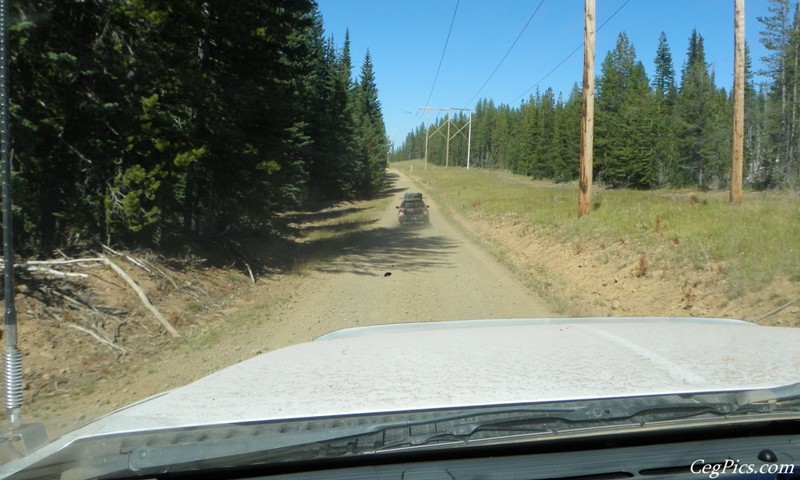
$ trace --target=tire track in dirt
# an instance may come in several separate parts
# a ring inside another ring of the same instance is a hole
[[[375,226],[329,261],[313,270],[298,294],[300,299],[293,309],[283,313],[285,325],[306,325],[307,330],[300,338],[307,340],[340,328],[378,324],[487,318],[547,317],[552,315],[544,301],[529,290],[494,258],[475,245],[442,214],[434,200],[425,198],[430,205],[430,225],[398,225],[396,208],[403,192],[420,190],[407,176],[392,170],[397,198],[385,211]]]

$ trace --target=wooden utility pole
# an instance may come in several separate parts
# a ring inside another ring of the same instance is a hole
[[[582,110],[579,194],[579,217],[589,213],[591,209],[592,194],[593,144],[594,96],[593,97],[595,49],[595,0],[585,0],[584,58]]]
[[[733,204],[740,204],[742,200],[744,141],[745,65],[745,33],[744,0],[735,0],[735,9],[734,24],[735,34],[734,91],[732,146],[732,155],[729,202]]]

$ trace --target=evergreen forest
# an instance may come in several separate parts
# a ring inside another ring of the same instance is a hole
[[[359,72],[353,72],[349,35],[345,33],[341,48],[325,32],[314,0],[239,0],[235,2],[186,0],[62,1],[64,0],[11,1],[9,21],[9,62],[15,241],[22,254],[47,254],[66,245],[100,241],[128,245],[158,245],[164,238],[186,235],[213,235],[235,229],[257,229],[268,225],[276,214],[301,202],[349,199],[371,195],[382,187],[389,150],[370,53],[366,52]]]
[[[682,62],[677,67],[667,36],[661,33],[653,60],[653,73],[650,79],[633,45],[624,32],[618,35],[615,48],[598,59],[596,75],[593,168],[594,180],[607,187],[640,189],[671,188],[722,189],[728,187],[731,161],[732,93],[717,86],[713,66],[706,61],[703,36],[695,31],[690,34]],[[769,55],[762,59],[763,71],[754,72],[748,48],[746,56],[744,181],[752,189],[800,188],[800,18],[797,5],[790,0],[770,0],[769,16],[759,18],[756,27]],[[469,166],[510,170],[515,173],[558,182],[578,180],[582,92],[577,83],[567,95],[555,93],[552,89],[538,90],[519,105],[496,104],[490,99],[481,99],[473,109]],[[392,161],[424,157],[427,136],[427,160],[434,164],[467,165],[469,113],[459,112],[416,127],[392,153]],[[446,141],[448,126],[452,136],[448,150]]]

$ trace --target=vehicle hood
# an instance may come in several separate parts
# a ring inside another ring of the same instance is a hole
[[[776,387],[800,381],[800,329],[765,327],[732,320],[681,318],[607,318],[603,319],[523,319],[407,324],[349,329],[324,336],[313,342],[284,348],[242,362],[190,384],[117,411],[67,435],[31,455],[27,460],[32,462],[82,437],[178,427],[401,411],[668,394],[729,391]]]

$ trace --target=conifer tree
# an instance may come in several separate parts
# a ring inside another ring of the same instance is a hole
[[[652,84],[654,97],[654,132],[655,136],[653,144],[656,180],[656,184],[662,186],[668,183],[672,172],[678,168],[679,162],[676,144],[675,127],[675,104],[677,100],[677,89],[672,56],[666,35],[663,31],[660,36],[655,59],[655,74]]]
[[[682,169],[672,172],[673,183],[677,185],[689,185],[694,184],[703,188],[709,188],[714,180],[720,180],[723,168],[725,144],[729,145],[729,141],[723,140],[725,126],[731,122],[722,122],[726,106],[726,99],[723,92],[717,92],[713,78],[709,71],[705,58],[704,38],[695,30],[690,37],[686,61],[683,68],[679,99],[677,107],[678,123],[678,147]]]
[[[652,144],[653,136],[649,131],[652,117],[650,110],[651,101],[649,83],[642,63],[636,59],[635,49],[624,32],[619,35],[615,49],[608,53],[602,64],[602,75],[597,82],[597,116],[595,140],[597,174],[599,179],[610,186],[617,187],[650,188],[655,182],[655,173]]]
[[[356,111],[360,148],[359,156],[361,176],[360,181],[362,193],[370,194],[378,191],[384,182],[388,151],[388,141],[385,129],[372,61],[369,51],[367,51],[362,64],[359,82],[356,91],[357,107]]]

